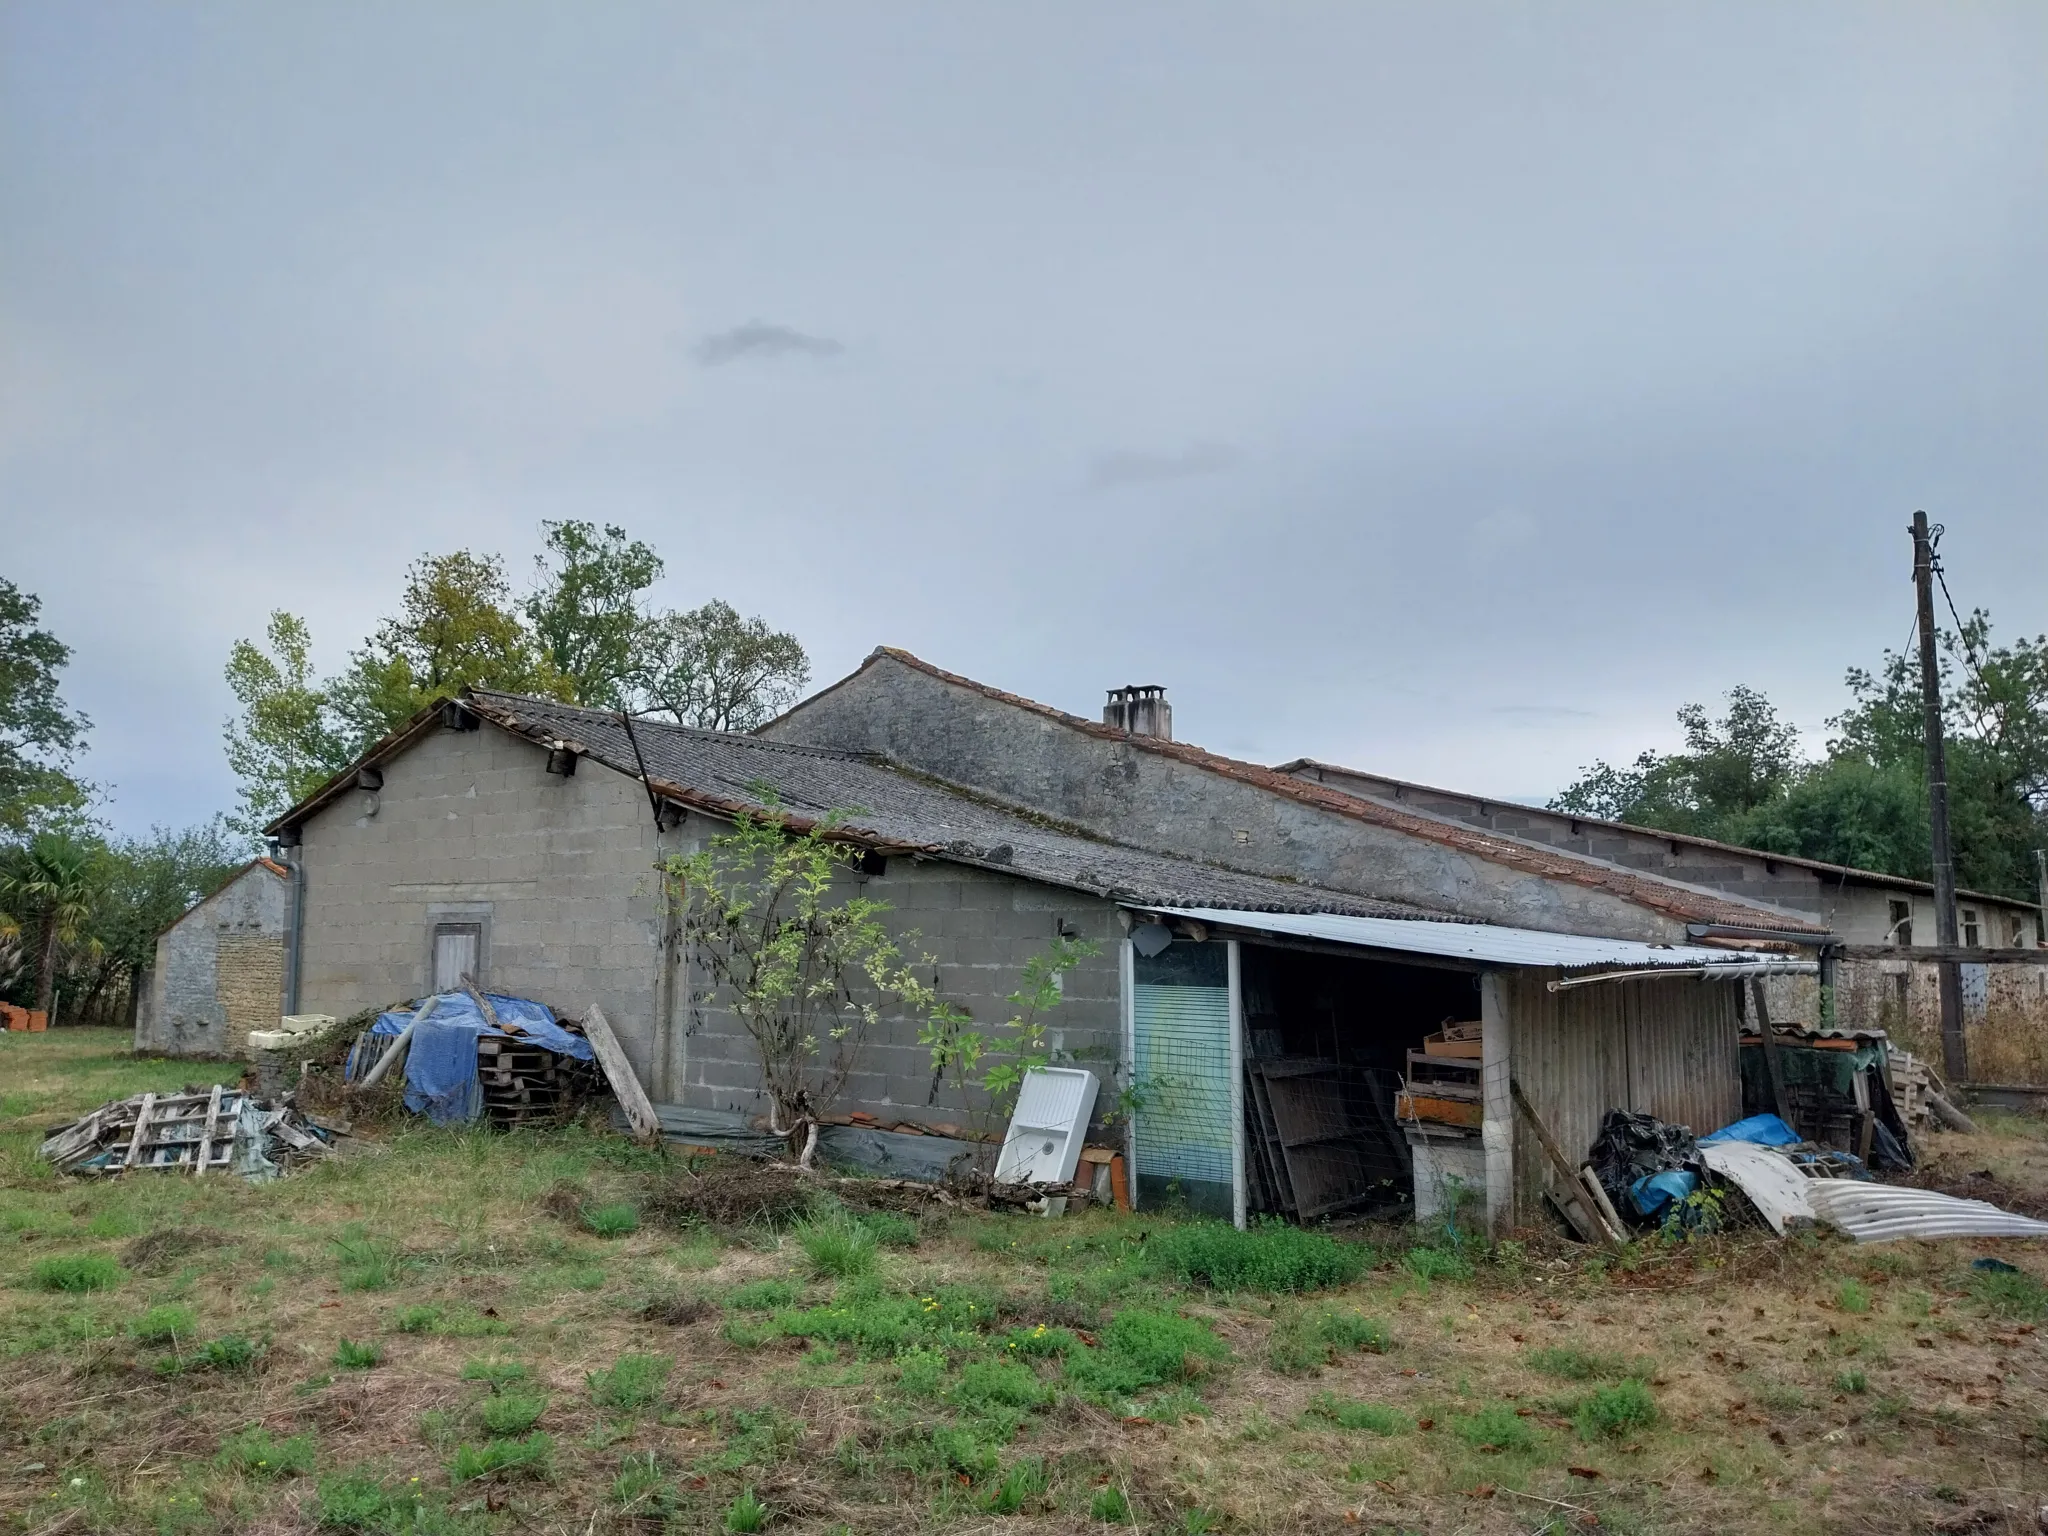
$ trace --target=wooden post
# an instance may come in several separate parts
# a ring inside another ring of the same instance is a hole
[[[1937,940],[1942,949],[1952,951],[1958,944],[1955,875],[1949,824],[1949,800],[1932,589],[1936,566],[1934,548],[1939,533],[1931,530],[1925,511],[1916,511],[1910,531],[1913,539],[1919,651]],[[1953,959],[1937,960],[1944,1070],[1951,1083],[1960,1084],[1968,1080],[1959,967]]]
[[[626,1055],[599,1007],[592,1003],[582,1024],[599,1064],[637,1138],[653,1140],[660,1137],[660,1121]]]
[[[1484,972],[1480,979],[1482,1038],[1481,1075],[1482,1109],[1481,1136],[1486,1182],[1486,1220],[1489,1233],[1498,1240],[1514,1226],[1515,1191],[1513,1103],[1510,1095],[1511,1069],[1511,1026],[1503,990],[1503,980],[1499,972]]]
[[[1763,977],[1753,977],[1750,982],[1765,1060],[1777,1115],[1789,1126],[1791,1122],[1788,1098],[1773,1025],[1763,990]]]

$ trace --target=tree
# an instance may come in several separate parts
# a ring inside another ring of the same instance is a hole
[[[246,639],[235,642],[226,669],[226,680],[241,707],[241,717],[224,722],[227,758],[239,781],[240,809],[226,822],[232,829],[252,839],[275,817],[318,787],[352,759],[349,744],[331,720],[328,694],[314,683],[310,659],[311,638],[304,620],[281,610],[272,612],[267,629],[267,652]]]
[[[456,695],[466,685],[566,699],[570,690],[514,607],[501,559],[458,550],[448,555],[422,557],[409,568],[399,614],[384,621],[366,646],[351,656],[349,669],[328,688],[332,706],[345,731],[352,754],[362,751],[432,702]]]
[[[64,703],[59,690],[58,674],[69,662],[71,649],[37,624],[41,600],[0,577],[0,836],[22,836],[83,809],[88,791],[67,772],[70,763],[91,723]]]
[[[933,1009],[919,1036],[919,1043],[929,1048],[935,1078],[950,1081],[974,1123],[974,1129],[984,1136],[993,1125],[1009,1120],[1027,1072],[1049,1064],[1048,1017],[1064,998],[1063,977],[1083,961],[1100,953],[1100,946],[1091,941],[1059,936],[1048,949],[1028,958],[1018,988],[1004,999],[1014,1012],[1006,1023],[990,1030],[976,1029],[966,1012],[942,1003]]]
[[[94,963],[79,1003],[79,1013],[89,1013],[103,993],[119,1000],[124,983],[130,1014],[139,997],[142,978],[154,962],[156,938],[172,921],[218,889],[242,866],[245,858],[226,818],[220,817],[182,831],[155,827],[146,838],[117,840],[104,850],[104,875],[83,928],[92,945]]]
[[[755,1045],[771,1107],[771,1126],[810,1167],[821,1118],[842,1093],[867,1037],[888,1010],[927,1016],[939,1006],[936,991],[916,974],[933,959],[907,960],[881,921],[889,905],[845,890],[838,878],[861,859],[861,849],[832,837],[837,818],[831,815],[799,836],[786,829],[771,790],[758,788],[767,809],[762,815],[740,814],[731,832],[714,837],[696,854],[671,858],[666,872],[690,950]]]
[[[52,1005],[60,946],[77,939],[90,916],[105,872],[101,845],[69,831],[46,831],[0,854],[0,905],[24,932],[34,934],[36,977],[35,1007],[48,1012]]]
[[[802,646],[792,634],[772,631],[760,617],[744,620],[729,604],[715,600],[691,612],[667,614],[649,622],[641,638],[642,651],[634,688],[645,707],[664,712],[681,724],[709,730],[746,732],[767,721],[795,700],[809,677],[809,662]]]
[[[524,604],[525,614],[555,673],[564,680],[572,701],[592,708],[623,708],[634,665],[635,644],[645,622],[638,599],[661,576],[665,564],[646,543],[628,541],[622,528],[579,521],[544,522],[541,526],[549,554],[536,557],[536,587]]]
[[[1728,709],[1718,722],[1710,719],[1704,705],[1686,704],[1676,713],[1686,741],[1685,750],[1671,754],[1641,753],[1629,768],[1618,769],[1600,760],[1550,803],[1553,810],[1710,837],[1723,837],[1733,823],[1780,796],[1801,772],[1797,729],[1758,691],[1739,685],[1728,692]]]

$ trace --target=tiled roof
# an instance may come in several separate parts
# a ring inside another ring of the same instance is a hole
[[[1050,718],[1080,732],[1145,750],[1333,813],[1463,851],[1493,864],[1601,890],[1682,921],[1810,934],[1825,933],[1824,927],[1777,907],[1737,900],[1712,890],[1398,808],[1319,785],[1264,766],[1222,756],[1190,744],[1135,735],[945,671],[901,649],[881,646],[864,661],[862,671],[884,657],[994,700]]]
[[[1108,841],[914,773],[868,754],[803,746],[640,719],[628,729],[619,715],[524,696],[472,689],[466,700],[481,718],[542,745],[568,744],[595,761],[638,780],[644,762],[646,780],[662,797],[719,815],[764,809],[764,791],[771,787],[781,815],[801,831],[838,811],[843,834],[883,850],[946,859],[1145,906],[1207,906],[1271,912],[1326,912],[1347,915],[1464,921],[1451,915],[1201,864]]]

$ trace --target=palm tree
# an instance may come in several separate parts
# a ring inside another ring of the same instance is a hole
[[[37,935],[37,1009],[47,1012],[53,1003],[59,946],[75,939],[91,914],[100,872],[99,851],[93,844],[65,833],[47,832],[11,850],[0,861],[0,907],[13,914],[17,926],[34,927]]]

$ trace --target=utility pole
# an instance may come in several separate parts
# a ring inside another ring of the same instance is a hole
[[[2039,897],[2040,919],[2037,932],[2040,940],[2044,945],[2048,945],[2048,849],[2035,849],[2034,853],[2037,869],[2037,888]]]
[[[1925,511],[1915,511],[1912,528],[1932,852],[1937,942],[1944,954],[1937,960],[1944,1073],[1953,1091],[1967,1080],[1967,1059],[1963,1028],[1960,971],[1953,954],[1959,943],[1953,858],[1950,840],[1948,792],[1933,604],[1934,546],[1939,531],[1931,531]]]

